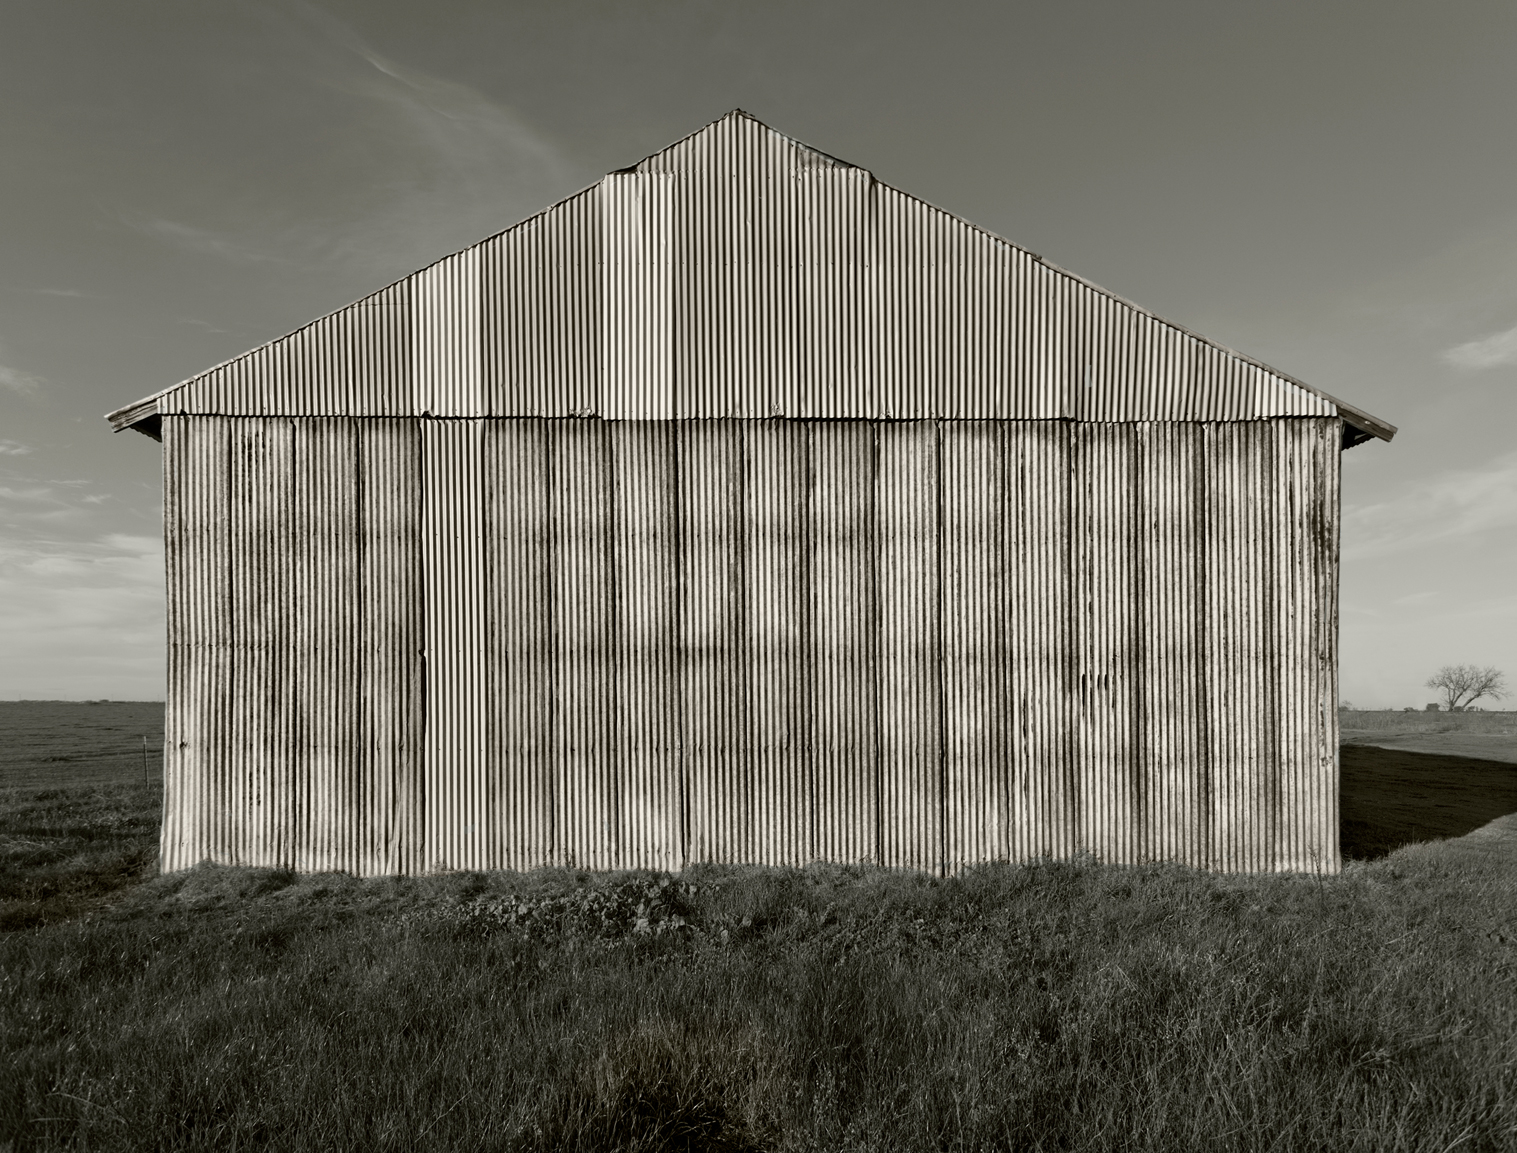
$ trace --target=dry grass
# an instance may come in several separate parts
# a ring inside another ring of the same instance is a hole
[[[1509,859],[1453,866],[1425,848],[1410,848],[1332,878],[1211,876],[1174,868],[990,867],[948,881],[865,868],[691,869],[677,879],[553,872],[372,880],[211,867],[142,882],[81,918],[43,918],[0,935],[0,1146],[116,1149],[339,1148],[583,1149],[1511,1149],[1517,1141],[1517,871]],[[144,804],[121,827],[151,818]]]
[[[0,790],[0,930],[27,928],[82,915],[115,892],[136,884],[156,872],[161,788],[134,784],[27,790]]]

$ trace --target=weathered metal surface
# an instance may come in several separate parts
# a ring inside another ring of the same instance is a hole
[[[985,231],[875,180],[870,173],[792,141],[740,112],[500,233],[300,330],[111,415],[118,428],[150,420],[155,414],[501,417],[892,419],[1069,419],[1114,422],[1340,416],[1387,440],[1394,429],[1313,389],[1154,316]]]
[[[670,868],[701,860],[794,864],[822,858],[951,871],[979,861],[1088,853],[1113,862],[1172,860],[1222,870],[1337,869],[1335,679],[1338,419],[1189,423],[505,420],[169,416],[164,422],[170,649],[163,867],[176,870],[201,860],[380,873],[565,864]]]

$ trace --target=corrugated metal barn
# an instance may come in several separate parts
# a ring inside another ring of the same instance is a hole
[[[1089,854],[1112,863],[1172,860],[1217,870],[1337,870],[1336,673],[1340,450],[1395,429],[1315,389],[1143,311],[1021,249],[735,112],[664,151],[330,316],[110,416],[162,440],[165,472],[169,664],[163,868],[213,861],[375,874],[572,864],[603,869],[731,862],[859,861],[945,872],[978,862]]]

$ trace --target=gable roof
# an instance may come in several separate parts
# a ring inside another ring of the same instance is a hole
[[[738,109],[683,140],[503,231],[289,334],[108,415],[115,428],[153,429],[162,414],[479,417],[981,419],[1069,419],[1095,421],[1247,420],[1283,416],[1342,416],[1346,445],[1395,435],[1395,428],[1311,386],[1163,319],[968,222],[875,180],[869,172],[789,139]]]

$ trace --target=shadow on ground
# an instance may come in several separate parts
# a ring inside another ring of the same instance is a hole
[[[1517,764],[1345,744],[1341,749],[1340,837],[1344,859],[1368,860],[1382,857],[1407,844],[1463,836],[1506,814],[1517,812]]]

